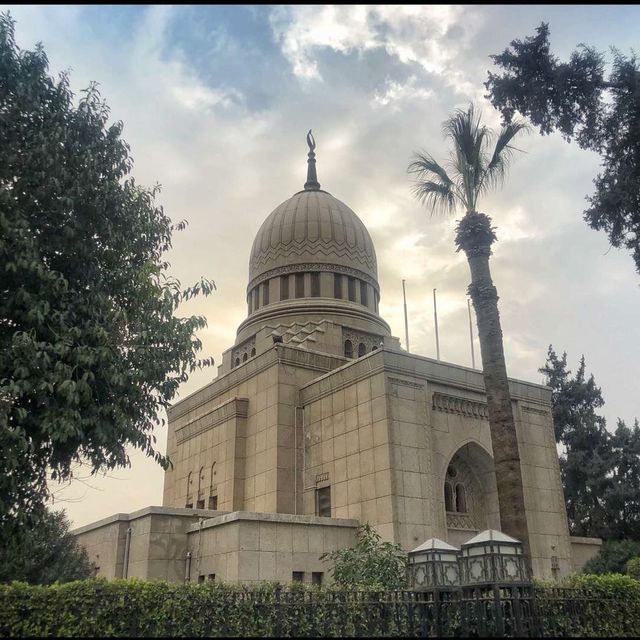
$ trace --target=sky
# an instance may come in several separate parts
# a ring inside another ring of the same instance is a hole
[[[405,344],[401,279],[406,280],[411,352],[435,358],[432,290],[437,289],[441,359],[463,365],[471,365],[467,309],[468,265],[453,243],[456,216],[432,216],[413,198],[407,168],[415,151],[425,150],[445,161],[448,151],[440,126],[453,110],[475,102],[489,125],[497,128],[501,118],[484,97],[487,71],[494,68],[489,56],[500,52],[514,39],[529,36],[542,21],[550,23],[552,51],[562,59],[583,42],[609,54],[610,45],[627,54],[639,41],[640,7],[636,6],[186,6],[0,6],[15,18],[17,44],[27,50],[42,41],[54,75],[66,70],[76,94],[96,80],[114,119],[124,121],[123,137],[131,146],[136,181],[146,185],[162,184],[159,201],[174,221],[188,219],[189,227],[177,234],[169,257],[174,275],[187,285],[204,276],[216,281],[216,293],[186,303],[180,313],[206,315],[209,327],[200,332],[205,354],[220,362],[246,312],[249,249],[260,224],[277,205],[301,189],[306,177],[306,132],[312,127],[317,144],[317,170],[322,187],[350,206],[368,227],[377,251],[381,293],[380,312]],[[540,383],[548,346],[567,353],[573,371],[583,353],[603,392],[608,426],[614,429],[617,416],[631,422],[639,414],[640,277],[628,252],[610,247],[605,233],[591,230],[581,218],[600,159],[553,134],[544,137],[534,132],[522,139],[504,187],[484,197],[478,208],[492,216],[499,236],[490,265],[498,291],[508,373],[513,377]],[[55,506],[66,510],[74,526],[162,502],[163,472],[154,461],[132,450],[130,468],[91,477],[81,469],[70,487],[54,487]],[[179,391],[182,398],[215,378],[216,367],[197,372]],[[158,447],[164,451],[167,432],[157,430]]]

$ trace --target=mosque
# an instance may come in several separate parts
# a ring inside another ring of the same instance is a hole
[[[426,358],[403,350],[379,312],[380,290],[374,244],[364,224],[348,206],[320,187],[316,174],[315,143],[310,134],[307,179],[303,189],[272,210],[258,231],[250,253],[246,319],[238,327],[235,343],[223,355],[216,379],[170,407],[167,452],[174,466],[165,473],[163,505],[128,514],[117,514],[74,531],[101,575],[177,581],[300,581],[322,584],[329,566],[319,558],[323,553],[353,545],[358,524],[368,522],[388,541],[400,543],[407,551],[436,536],[458,547],[483,529],[501,527],[483,377],[478,370]],[[597,550],[600,540],[570,537],[560,477],[548,386],[510,379],[534,574],[541,579],[557,579],[580,568]]]

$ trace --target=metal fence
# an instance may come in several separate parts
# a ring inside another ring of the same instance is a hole
[[[494,588],[440,592],[387,591],[383,592],[337,591],[307,592],[279,590],[266,600],[255,599],[254,594],[246,593],[254,608],[274,611],[276,618],[272,627],[274,636],[300,637],[535,637],[624,635],[636,636],[640,631],[626,624],[625,603],[595,595],[583,589],[562,588],[537,590],[530,586]]]

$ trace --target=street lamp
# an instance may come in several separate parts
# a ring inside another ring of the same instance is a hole
[[[515,539],[497,530],[490,529],[481,532],[461,546],[461,558],[460,569],[462,586],[469,587],[487,585],[502,585],[507,586],[528,583],[529,577],[524,560],[522,543]]]
[[[459,586],[459,560],[460,550],[437,538],[431,538],[408,553],[409,578],[410,587],[417,591],[423,591],[436,589],[445,590],[453,590]]]

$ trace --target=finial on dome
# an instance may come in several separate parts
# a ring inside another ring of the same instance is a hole
[[[307,180],[304,186],[304,190],[320,190],[320,184],[317,179],[315,153],[314,151],[316,146],[315,140],[312,134],[312,130],[309,130],[307,137],[307,143],[309,147]]]

